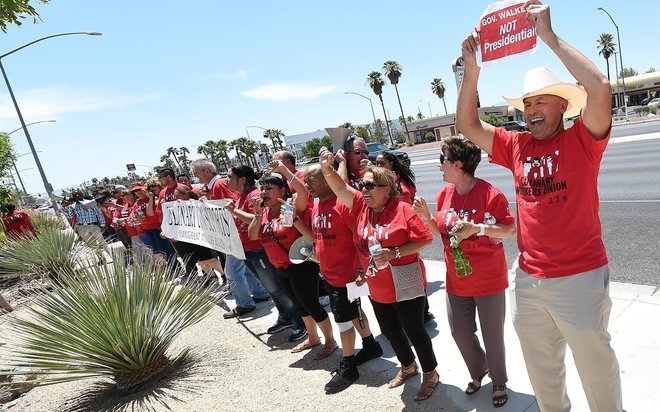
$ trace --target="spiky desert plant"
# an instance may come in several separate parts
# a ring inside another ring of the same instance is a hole
[[[34,383],[39,386],[96,377],[109,379],[121,391],[135,390],[155,377],[159,377],[181,365],[189,356],[188,348],[175,355],[168,353],[174,339],[183,329],[202,320],[214,305],[209,290],[190,282],[182,287],[167,281],[171,276],[172,267],[160,267],[152,262],[137,262],[130,272],[121,263],[85,268],[82,275],[67,273],[59,274],[64,286],[37,297],[29,308],[26,316],[11,316],[8,351],[1,361],[13,369],[38,375]]]
[[[28,212],[31,222],[35,229],[37,233],[41,233],[48,230],[64,230],[68,225],[66,221],[60,218],[49,215],[45,213],[34,211]]]
[[[89,246],[75,235],[73,231],[62,231],[54,227],[44,227],[42,231],[36,236],[18,238],[10,241],[0,250],[0,279],[28,276],[50,276],[56,278],[58,274],[65,272],[73,273],[77,268],[97,262],[97,250]]]

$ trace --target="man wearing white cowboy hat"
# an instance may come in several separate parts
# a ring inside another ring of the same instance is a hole
[[[514,325],[520,340],[530,379],[541,411],[568,411],[572,407],[566,392],[564,359],[566,343],[571,348],[590,409],[594,411],[622,411],[622,400],[618,361],[611,347],[607,327],[611,306],[609,295],[609,272],[598,213],[597,179],[601,158],[610,137],[611,125],[611,88],[607,79],[590,60],[555,34],[551,26],[549,7],[536,0],[526,2],[527,18],[535,26],[538,36],[557,56],[584,89],[576,85],[562,82],[546,68],[531,69],[525,76],[523,97],[506,100],[523,112],[530,132],[512,132],[486,124],[478,118],[476,94],[479,72],[475,56],[479,42],[478,34],[475,30],[462,42],[462,56],[465,61],[465,71],[457,106],[457,126],[463,134],[489,154],[492,161],[512,170],[516,190],[519,257],[514,289],[511,296]],[[579,116],[570,129],[564,129],[564,118]]]

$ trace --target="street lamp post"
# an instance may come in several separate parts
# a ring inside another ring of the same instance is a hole
[[[67,32],[43,37],[26,44],[1,55],[0,56],[0,70],[1,70],[9,92],[27,141],[42,179],[46,191],[53,206],[54,211],[58,212],[58,206],[56,202],[52,202],[53,189],[51,184],[48,181],[36,151],[19,107],[2,63],[2,59],[24,48],[41,41],[56,37],[72,35],[89,35],[98,36],[102,33],[94,32]]]
[[[13,161],[13,166],[20,183],[26,199],[26,204],[30,202],[28,202],[29,197],[17,167],[16,161]],[[25,127],[27,127],[35,124],[44,123],[49,123],[56,122],[56,120],[44,120],[40,121],[37,121],[26,124]],[[7,137],[18,131],[23,129],[23,127],[19,127],[8,133],[7,132]],[[16,156],[16,159],[31,153],[29,151],[28,153],[24,153]],[[38,151],[38,153],[40,152],[42,151]]]
[[[250,128],[257,128],[265,131],[269,129],[259,126],[246,126],[246,133],[248,133],[247,136],[250,140],[250,138],[248,130]],[[265,154],[266,156],[266,162],[269,162],[270,160],[270,154],[269,152]],[[261,167],[261,156],[258,156],[259,167]],[[260,146],[260,152],[261,150],[261,144]],[[275,148],[272,149],[275,150]]]
[[[629,121],[628,114],[628,110],[627,101],[625,80],[624,71],[624,67],[622,59],[622,52],[619,28],[618,26],[610,14],[602,7],[598,7],[597,10],[602,11],[607,14],[610,19],[616,28],[618,45],[619,51],[619,55],[621,70],[621,76],[623,87],[623,94],[624,106],[626,121],[627,122]]]
[[[368,97],[356,92],[348,91],[343,93],[345,94],[351,94],[359,96],[368,100],[369,100],[370,105],[372,113],[373,120],[374,130],[376,129],[376,121],[375,112],[373,106],[372,100]],[[379,131],[381,135],[380,138],[382,138],[382,132],[380,129]]]

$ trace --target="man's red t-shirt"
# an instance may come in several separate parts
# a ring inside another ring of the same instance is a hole
[[[466,277],[457,278],[453,258],[453,253],[448,232],[458,220],[466,220],[476,224],[484,223],[484,215],[486,211],[495,218],[497,223],[509,225],[514,223],[514,218],[509,209],[507,200],[500,190],[483,180],[477,179],[472,189],[464,197],[455,192],[455,186],[451,183],[441,190],[437,197],[437,210],[435,214],[437,226],[442,233],[442,239],[444,247],[444,258],[447,267],[446,286],[447,292],[455,295],[468,297],[475,296],[482,296],[497,293],[508,287],[508,270],[504,250],[503,243],[493,243],[489,237],[473,235],[461,242],[460,246],[473,269],[473,273]]]
[[[179,187],[183,188],[187,190],[190,190],[188,186],[184,184],[180,183],[176,183],[176,186],[172,187],[166,187],[161,190],[158,196],[158,201],[156,207],[156,213],[160,221],[162,222],[163,211],[162,208],[163,203],[174,201],[177,199],[176,192]]]
[[[36,232],[31,222],[29,215],[23,211],[16,210],[2,217],[6,234],[8,238],[18,238],[30,235],[35,235]]]
[[[413,210],[411,205],[394,199],[388,200],[381,212],[376,212],[367,206],[361,193],[356,191],[351,212],[356,221],[354,240],[362,268],[367,268],[369,264],[370,254],[368,247],[368,237],[373,235],[380,241],[382,248],[390,248],[399,247],[409,242],[417,242],[433,240],[432,233]],[[378,270],[375,276],[367,278],[371,298],[377,302],[386,304],[396,302],[396,295],[390,267]],[[424,264],[418,253],[389,261],[391,265],[404,265],[412,263],[419,259],[421,263],[425,288],[427,284]]]
[[[249,240],[248,231],[249,224],[236,217],[235,219],[235,223],[245,252],[263,249],[262,243],[258,240]],[[252,199],[260,197],[260,190],[254,186],[251,190],[241,193],[236,203],[236,208],[251,214],[255,214],[255,209],[252,203]]]
[[[539,278],[555,278],[581,273],[604,266],[608,262],[599,219],[598,174],[602,156],[610,137],[596,141],[579,118],[573,126],[550,140],[538,141],[528,132],[520,133],[497,128],[494,135],[491,162],[501,165],[513,171],[518,219],[517,239],[520,252],[519,265],[526,273]]]
[[[208,195],[209,200],[230,199],[237,200],[239,195],[229,189],[225,180],[218,176],[213,183],[212,187],[209,188]]]
[[[311,228],[314,236],[316,253],[319,259],[321,272],[328,283],[333,286],[345,288],[347,283],[354,281],[357,277],[358,263],[358,256],[352,240],[353,236],[352,229],[354,225],[354,219],[350,211],[335,195],[328,199],[315,204],[312,211],[312,224]]]

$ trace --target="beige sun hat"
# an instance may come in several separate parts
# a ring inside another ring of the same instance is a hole
[[[545,67],[539,67],[529,70],[525,75],[523,89],[523,96],[519,98],[511,98],[503,97],[507,102],[520,111],[524,111],[524,106],[523,99],[535,96],[547,94],[562,97],[568,101],[568,105],[564,115],[565,119],[577,116],[586,103],[587,93],[581,86],[574,84],[562,82],[558,76]]]

